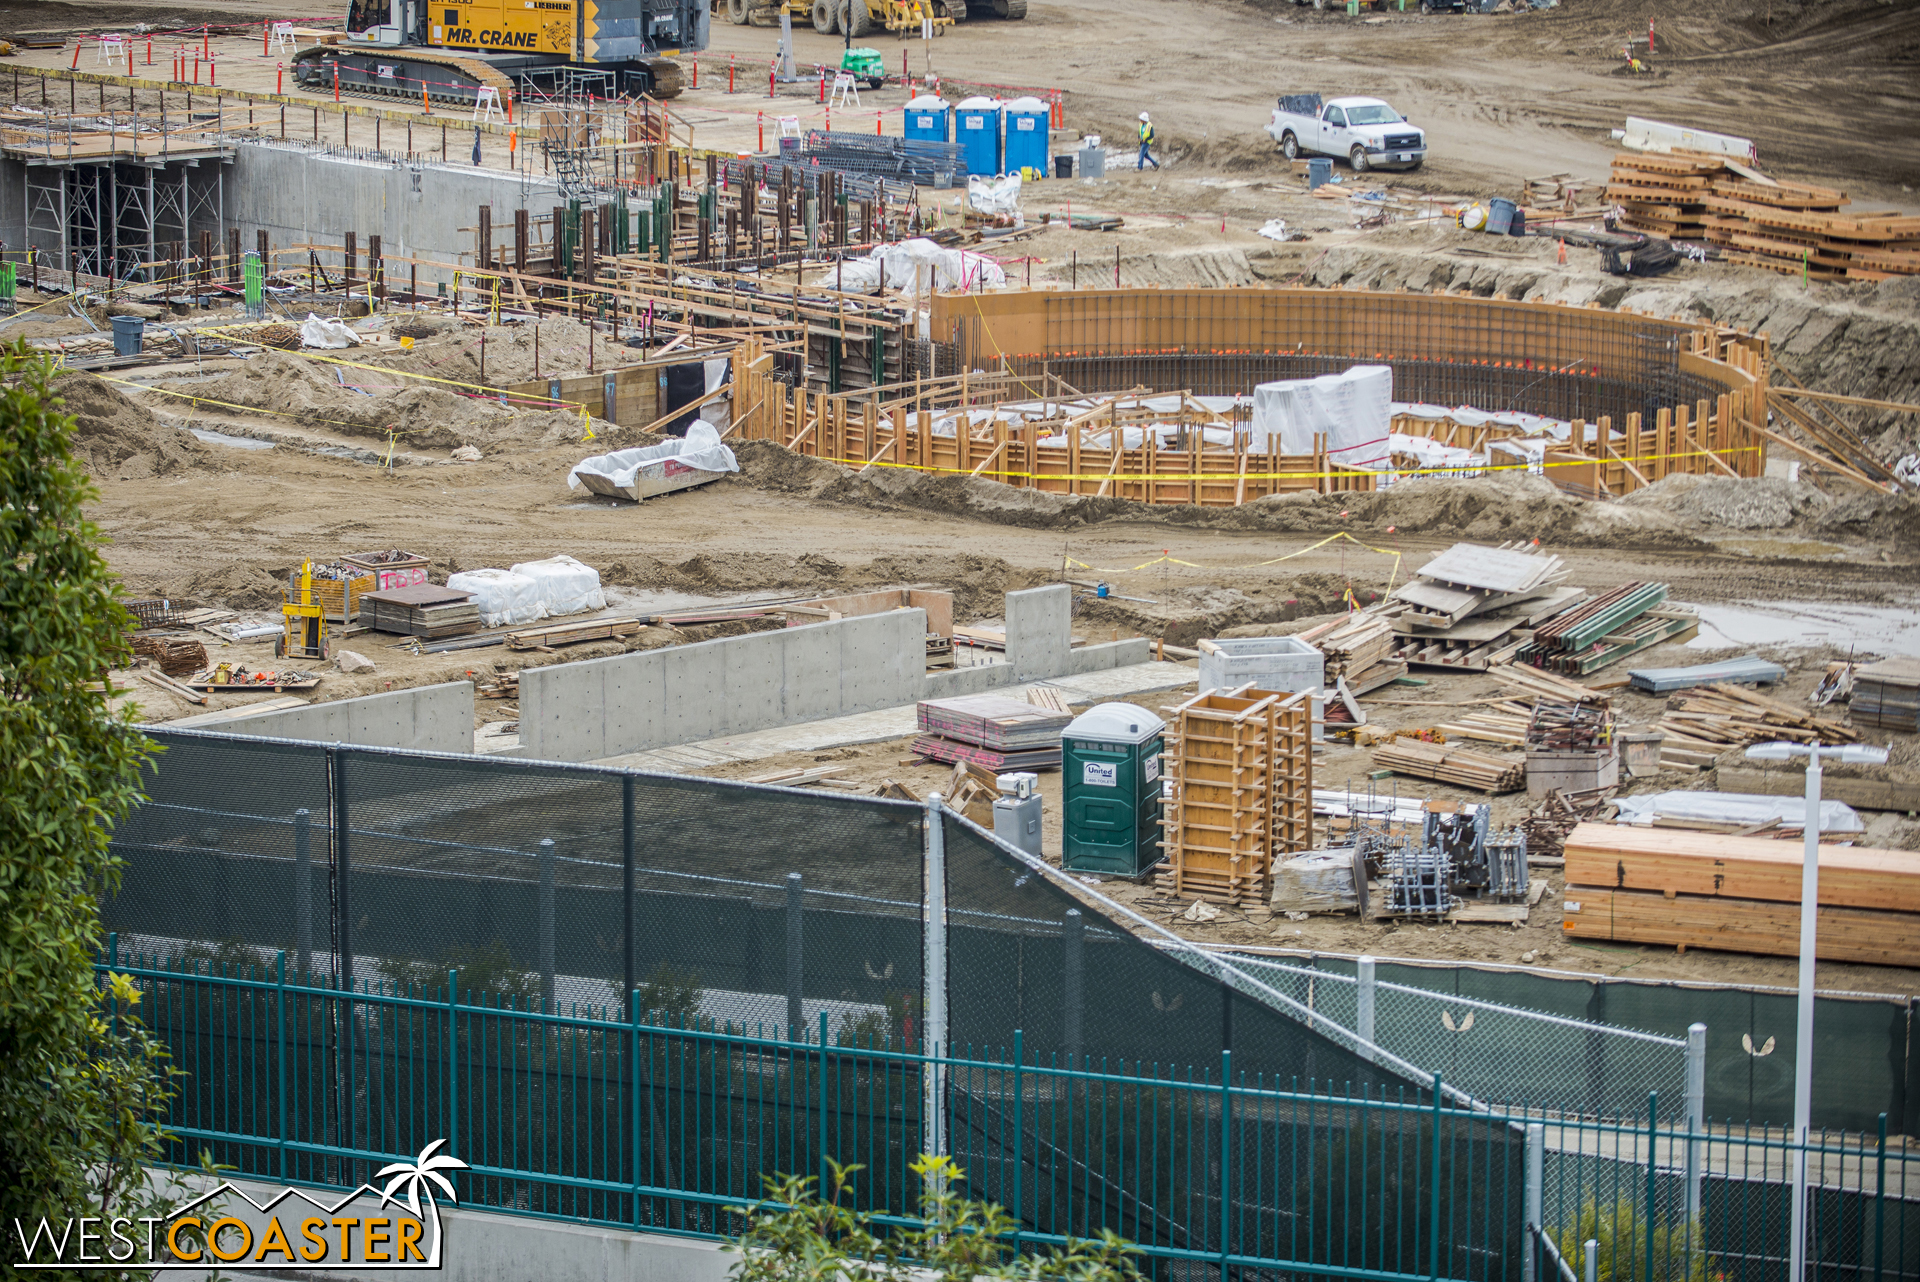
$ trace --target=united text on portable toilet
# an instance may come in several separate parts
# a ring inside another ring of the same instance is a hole
[[[904,109],[904,135],[907,139],[946,142],[951,141],[951,107],[945,100],[936,95],[921,94],[908,101]]]
[[[1103,703],[1078,716],[1062,732],[1063,764],[1063,833],[1062,866],[1073,871],[1102,872],[1137,879],[1160,860],[1163,722],[1157,715],[1130,703]]]
[[[954,141],[960,143],[969,176],[998,176],[1004,172],[1002,164],[1002,105],[999,100],[985,97],[971,97],[957,104],[954,114]]]
[[[1010,173],[1031,169],[1042,177],[1048,176],[1050,108],[1046,102],[1034,97],[1022,97],[1005,105],[1005,170]]]

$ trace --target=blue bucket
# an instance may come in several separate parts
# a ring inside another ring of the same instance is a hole
[[[1308,160],[1308,180],[1309,190],[1313,190],[1332,181],[1332,159],[1325,157],[1315,157]]]
[[[1502,198],[1492,198],[1488,203],[1489,214],[1485,232],[1494,235],[1509,235],[1517,209],[1515,202]]]

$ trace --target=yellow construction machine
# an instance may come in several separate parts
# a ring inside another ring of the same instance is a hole
[[[314,590],[311,562],[306,560],[296,574],[290,574],[283,607],[284,635],[276,641],[275,652],[277,658],[302,658],[324,660],[329,657],[324,607]]]

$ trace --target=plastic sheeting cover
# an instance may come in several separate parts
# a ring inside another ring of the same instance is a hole
[[[1633,824],[1650,825],[1656,816],[1753,826],[1777,819],[1782,829],[1804,829],[1805,803],[1803,798],[1702,792],[1674,791],[1656,794],[1616,798],[1620,819]],[[1856,812],[1843,801],[1822,800],[1820,826],[1823,833],[1860,833],[1865,827]]]
[[[359,345],[362,339],[353,329],[341,321],[320,317],[311,312],[300,328],[301,339],[303,347],[334,350]]]
[[[539,583],[532,577],[497,568],[486,568],[450,575],[446,584],[450,588],[471,593],[485,627],[527,625],[546,617],[547,612],[541,599]]]
[[[568,477],[569,489],[579,488],[582,474],[601,476],[622,489],[632,486],[641,469],[651,463],[671,459],[687,467],[714,472],[737,472],[739,468],[733,452],[723,444],[717,429],[703,420],[696,420],[688,429],[685,437],[646,447],[637,447],[588,458],[575,465]]]
[[[1720,682],[1744,684],[1772,684],[1784,678],[1786,671],[1783,666],[1763,659],[1755,654],[1706,664],[1680,667],[1629,670],[1628,675],[1635,688],[1660,693]]]
[[[547,616],[560,616],[604,609],[606,605],[598,571],[568,556],[558,555],[544,560],[512,565],[511,572],[535,579]]]
[[[1308,379],[1285,380],[1255,385],[1248,446],[1256,450],[1271,450],[1277,437],[1279,452],[1296,455],[1313,453],[1316,436],[1324,436],[1329,450],[1346,452],[1362,446],[1384,444],[1390,430],[1392,397],[1392,369],[1382,365],[1356,365],[1341,373]]]
[[[833,286],[837,280],[844,289],[857,292],[880,288],[883,265],[885,284],[908,297],[916,297],[931,276],[933,291],[1003,286],[1006,282],[1004,270],[989,257],[956,249],[946,249],[925,238],[915,238],[893,244],[878,246],[864,258],[847,260],[814,282],[818,285]]]

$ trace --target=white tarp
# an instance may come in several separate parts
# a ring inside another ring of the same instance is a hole
[[[1650,825],[1656,816],[1753,826],[1777,819],[1782,829],[1804,830],[1805,806],[1804,798],[1743,794],[1675,791],[1615,798],[1620,820],[1639,825]],[[1856,812],[1844,802],[1823,799],[1820,812],[1821,833],[1862,833],[1865,827]]]
[[[322,318],[311,312],[300,328],[303,347],[325,349],[338,349],[359,345],[362,339],[351,327],[338,320]]]
[[[1003,286],[1006,282],[1005,272],[995,261],[981,254],[943,248],[926,238],[918,238],[879,246],[863,258],[848,260],[812,282],[822,287],[834,287],[837,282],[849,291],[860,292],[880,288],[883,277],[886,288],[899,290],[906,297],[916,297],[931,284],[933,291]]]
[[[631,448],[588,458],[575,465],[568,477],[569,489],[578,488],[585,474],[602,478],[623,491],[634,485],[641,470],[650,464],[670,460],[688,468],[712,472],[737,472],[739,468],[733,452],[723,444],[718,431],[704,420],[697,420],[690,425],[684,438],[669,440],[653,446]]]
[[[557,555],[545,560],[516,564],[511,567],[513,573],[528,577],[536,582],[540,601],[547,616],[560,616],[604,609],[606,605],[598,571],[566,555]]]
[[[497,568],[486,568],[454,574],[448,577],[447,587],[471,593],[485,627],[519,626],[537,622],[548,614],[540,597],[540,587],[536,580],[528,576]]]
[[[969,207],[976,212],[987,215],[1017,214],[1022,180],[1018,172],[1000,177],[986,177],[975,175],[969,177],[967,198]]]
[[[1329,450],[1349,453],[1368,445],[1377,458],[1391,429],[1392,369],[1382,365],[1358,365],[1338,374],[1260,384],[1255,386],[1248,447],[1261,451],[1277,448],[1284,454],[1312,454],[1316,436],[1324,436]]]

